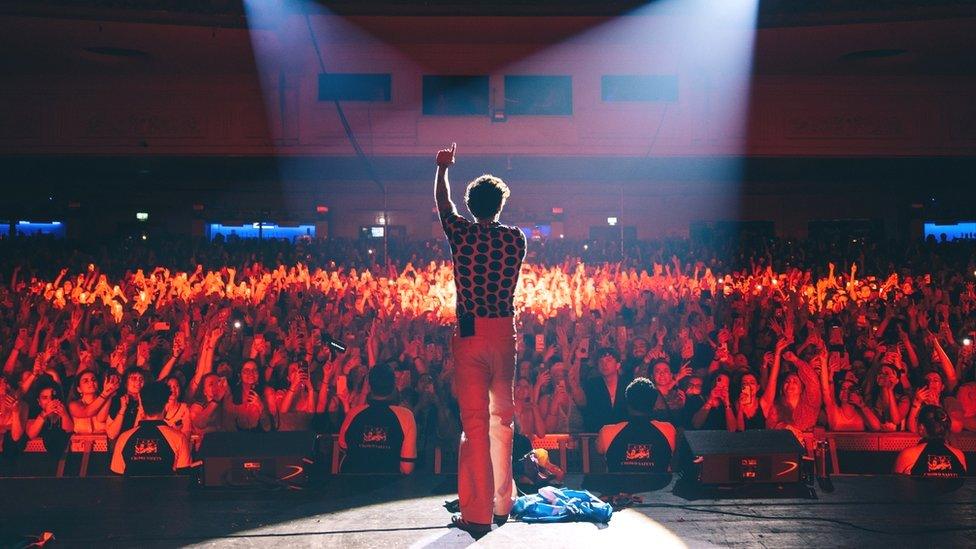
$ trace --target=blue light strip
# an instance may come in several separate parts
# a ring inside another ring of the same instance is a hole
[[[937,241],[941,241],[943,235],[945,235],[947,241],[952,241],[958,239],[976,239],[976,222],[963,222],[952,224],[938,224],[928,222],[924,224],[924,235],[926,239],[930,236],[934,237]]]
[[[209,224],[208,236],[211,240],[218,235],[223,235],[224,238],[235,237],[244,239],[251,238],[286,239],[291,241],[303,237],[316,238],[315,226],[310,224],[294,226],[280,226],[276,224],[264,223],[260,224],[260,231],[258,223],[231,226],[218,223]]]
[[[61,238],[65,237],[65,226],[61,221],[41,222],[34,222],[26,220],[19,220],[13,227],[18,234],[27,235],[45,234]],[[10,222],[6,221],[0,221],[0,235],[9,235],[10,231]]]

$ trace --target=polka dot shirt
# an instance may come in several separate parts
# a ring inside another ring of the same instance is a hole
[[[440,212],[442,225],[451,247],[457,296],[457,315],[471,314],[477,317],[497,318],[514,316],[514,297],[522,262],[526,252],[526,239],[520,228],[502,225],[496,222],[485,225],[472,222],[448,208]]]

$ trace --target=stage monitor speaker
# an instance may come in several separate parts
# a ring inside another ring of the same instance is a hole
[[[724,485],[754,483],[797,483],[802,481],[804,448],[789,430],[752,430],[743,432],[711,431],[684,431],[682,468],[685,478],[706,485]]]
[[[244,433],[232,432],[215,432],[204,435],[200,451],[203,463],[201,482],[204,486],[236,486],[279,483],[300,484],[308,481],[308,469],[313,455],[315,434],[307,431],[297,432]]]

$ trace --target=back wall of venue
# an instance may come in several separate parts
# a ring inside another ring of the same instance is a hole
[[[309,20],[327,73],[388,75],[388,88],[367,100],[341,102],[351,130],[388,192],[389,223],[418,238],[433,236],[430,189],[432,152],[454,140],[460,147],[454,187],[489,170],[520,188],[508,211],[509,221],[530,224],[551,222],[553,208],[563,209],[565,237],[582,238],[614,216],[640,238],[688,235],[693,224],[727,221],[770,221],[779,236],[804,236],[811,220],[866,219],[880,223],[892,236],[907,237],[902,229],[936,198],[951,204],[953,189],[966,182],[976,146],[976,62],[954,52],[976,29],[972,19],[942,19],[760,28],[756,32],[751,76],[741,83],[742,121],[722,124],[729,92],[723,76],[672,39],[605,30],[612,17],[568,16],[537,19],[499,16],[415,17],[312,15]],[[329,207],[330,235],[352,236],[382,215],[377,185],[355,154],[332,101],[320,99],[320,65],[302,14],[291,14],[263,28],[217,27],[183,21],[168,23],[6,15],[1,16],[22,54],[4,58],[5,79],[0,84],[0,161],[11,198],[0,218],[75,216],[73,234],[107,234],[129,219],[140,203],[154,203],[159,221],[175,232],[199,232],[202,221],[314,222],[316,205]],[[482,75],[490,91],[472,115],[445,115],[424,104],[424,78],[439,75]],[[507,76],[567,77],[569,101],[558,114],[521,115],[506,92]],[[621,102],[605,77],[653,75],[656,95]],[[839,200],[823,193],[824,185],[859,193]],[[652,16],[632,16],[626,25],[657,24]],[[939,45],[924,37],[938,34]]]

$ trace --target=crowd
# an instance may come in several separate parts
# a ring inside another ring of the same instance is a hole
[[[445,241],[391,242],[389,263],[366,241],[283,241],[167,239],[159,242],[122,241],[97,247],[40,237],[0,239],[0,432],[5,456],[17,455],[28,439],[41,438],[50,452],[63,449],[71,433],[104,433],[113,440],[147,418],[141,399],[143,388],[158,381],[170,387],[161,420],[189,436],[221,431],[311,430],[337,433],[346,415],[369,400],[369,371],[380,363],[395,372],[394,401],[415,416],[418,461],[430,460],[434,446],[455,447],[460,433],[449,344],[455,303],[452,269]],[[910,246],[859,241],[794,241],[757,238],[739,241],[637,241],[626,244],[555,240],[531,243],[516,295],[519,332],[515,393],[517,426],[523,434],[591,432],[628,417],[622,391],[634,377],[654,381],[652,417],[686,429],[789,429],[801,434],[819,425],[834,431],[917,431],[921,406],[935,404],[948,412],[952,431],[976,430],[976,386],[972,342],[976,337],[976,256],[971,242],[926,243]]]

